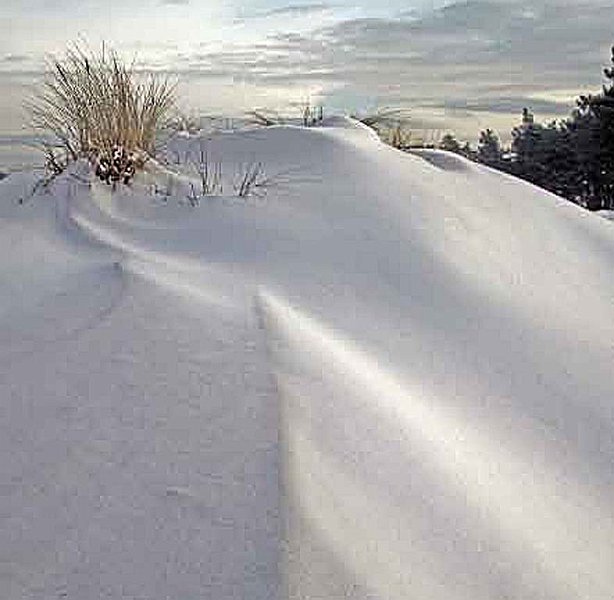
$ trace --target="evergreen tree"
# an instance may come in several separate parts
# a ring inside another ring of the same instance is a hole
[[[568,119],[544,125],[536,122],[534,116],[528,108],[523,109],[521,123],[512,130],[511,152],[503,152],[497,135],[490,129],[481,132],[477,152],[473,151],[469,145],[457,149],[458,142],[448,133],[441,142],[440,147],[457,151],[472,159],[518,176],[592,210],[604,208],[614,209],[614,45],[612,51],[611,66],[604,69],[605,81],[601,92],[594,95],[580,96],[576,107]]]
[[[535,123],[533,114],[529,112],[528,108],[523,108],[522,122],[520,126],[514,128],[512,132],[512,150],[514,159],[513,163],[512,172],[518,176],[540,185],[543,173],[543,165],[540,164],[541,154],[543,151],[542,126]]]
[[[587,206],[592,209],[605,208],[614,208],[614,47],[612,47],[611,68],[604,68],[604,74],[607,81],[600,94],[595,95],[581,96],[578,101],[578,107],[572,118],[571,126],[575,134],[578,159],[582,167],[584,190]]]
[[[476,152],[475,151],[471,146],[469,142],[467,141],[460,149],[460,154],[461,154],[467,158],[474,161],[477,160]]]
[[[600,156],[600,127],[599,120],[587,107],[583,100],[579,100],[577,109],[573,111],[571,118],[567,121],[566,126],[569,133],[575,164],[575,168],[570,184],[573,200],[593,210],[600,208],[602,203],[599,190]]]
[[[604,198],[604,204],[606,208],[614,209],[614,45],[611,49],[611,58],[612,68],[604,68],[604,74],[608,82],[604,85],[602,93],[594,103],[594,109],[600,121],[600,138],[601,152],[602,182]]]
[[[490,166],[496,167],[500,167],[502,162],[502,152],[500,142],[498,137],[492,129],[487,129],[481,132],[478,144],[478,150],[477,157],[479,161]]]
[[[560,195],[568,197],[573,196],[572,189],[577,169],[570,132],[566,125],[553,122],[546,126],[535,122],[534,116],[526,107],[523,112],[521,125],[512,130],[512,161],[510,167],[510,172],[533,183]]]
[[[457,153],[461,152],[461,146],[457,139],[450,133],[446,133],[441,140],[439,144],[439,149]]]

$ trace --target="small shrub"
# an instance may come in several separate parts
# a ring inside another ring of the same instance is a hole
[[[323,108],[322,104],[314,107],[313,108],[310,104],[308,100],[302,107],[302,115],[303,125],[306,127],[313,126],[322,121],[324,117]]]
[[[251,196],[262,198],[267,194],[268,189],[277,185],[281,182],[281,175],[267,176],[263,163],[259,162],[251,162],[239,167],[238,175],[235,179],[234,188],[237,196],[243,198]]]
[[[200,179],[202,196],[214,195],[223,193],[222,172],[222,163],[219,161],[215,162],[211,162],[209,155],[201,139],[199,159],[196,169]]]
[[[46,79],[38,92],[27,104],[35,129],[51,135],[53,142],[44,146],[48,168],[53,172],[62,171],[67,163],[84,157],[94,164],[99,177],[109,183],[118,181],[129,182],[133,175],[155,151],[156,136],[174,103],[174,86],[166,79],[151,75],[142,82],[137,83],[133,66],[126,66],[114,51],[103,46],[99,54],[89,53],[76,46],[68,49],[64,58],[51,58]],[[58,153],[64,153],[63,158],[58,158]]]

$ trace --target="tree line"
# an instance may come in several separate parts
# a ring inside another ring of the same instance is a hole
[[[521,124],[513,128],[511,146],[504,148],[495,132],[489,128],[481,132],[477,149],[473,149],[469,144],[461,145],[452,134],[446,134],[439,143],[439,148],[465,155],[471,159],[519,177],[570,200],[590,210],[609,209],[614,210],[614,45],[611,60],[612,66],[603,70],[606,80],[601,92],[593,95],[580,95],[576,102],[576,106],[567,118],[546,124],[538,123],[528,108],[523,109]]]

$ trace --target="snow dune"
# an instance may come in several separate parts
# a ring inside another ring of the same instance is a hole
[[[462,600],[502,599],[609,600],[614,588],[614,379],[611,372],[614,355],[614,225],[526,183],[444,153],[406,155],[381,144],[371,131],[347,119],[331,119],[319,128],[279,127],[172,141],[168,154],[184,162],[205,149],[231,175],[253,160],[261,161],[275,182],[264,198],[208,197],[192,208],[185,197],[192,175],[174,178],[157,166],[119,194],[90,179],[81,165],[28,200],[32,177],[15,174],[0,182],[0,421],[2,598],[283,599],[316,598]],[[173,192],[167,199],[151,193],[152,185],[166,185],[171,177]]]

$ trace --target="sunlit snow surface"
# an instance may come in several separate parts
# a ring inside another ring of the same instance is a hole
[[[255,159],[275,181],[264,198],[235,198],[230,188],[191,207],[186,197],[190,174],[175,178],[158,166],[119,194],[89,178],[82,164],[30,198],[34,177],[17,173],[0,182],[0,596],[4,600],[95,599],[194,600],[317,598],[456,600],[611,600],[614,587],[614,318],[614,225],[525,183],[443,153],[415,157],[383,146],[367,128],[338,118],[316,128],[281,127],[172,141],[169,157],[185,162],[203,149],[231,175]],[[171,185],[168,198],[151,190]]]

